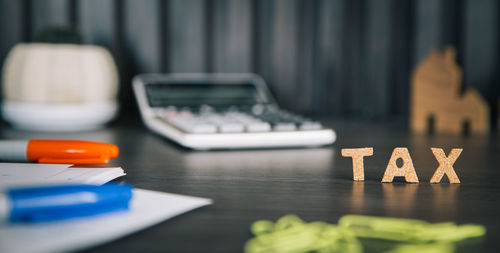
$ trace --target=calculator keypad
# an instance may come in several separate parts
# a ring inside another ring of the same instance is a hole
[[[205,105],[198,108],[183,108],[169,107],[157,110],[156,115],[184,132],[198,134],[223,133],[263,132],[275,131],[279,132],[288,131],[301,131],[318,130],[322,129],[321,123],[306,118],[295,114],[278,109],[272,106],[254,105],[256,106],[243,107],[215,108]]]

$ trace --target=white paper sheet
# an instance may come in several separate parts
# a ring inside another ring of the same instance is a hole
[[[64,252],[85,249],[100,244],[111,241],[183,213],[196,208],[210,204],[212,200],[206,199],[139,189],[135,189],[133,193],[133,197],[130,211],[112,214],[106,214],[90,218],[86,218],[76,219],[64,222],[37,224],[7,225],[0,225],[0,252],[5,253],[15,252],[22,253]]]
[[[44,185],[53,184],[76,183],[84,183],[101,185],[125,174],[122,168],[118,167],[111,167],[85,168],[81,166],[74,168],[67,164],[48,164],[26,163],[0,163],[0,188],[16,186]]]

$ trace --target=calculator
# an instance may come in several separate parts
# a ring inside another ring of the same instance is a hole
[[[133,78],[133,87],[143,122],[151,130],[187,148],[196,150],[273,148],[321,146],[331,144],[335,141],[336,135],[333,130],[324,126],[319,122],[303,116],[281,109],[276,102],[262,78],[256,74],[224,73],[205,74],[191,73],[176,73],[172,74],[140,74]]]

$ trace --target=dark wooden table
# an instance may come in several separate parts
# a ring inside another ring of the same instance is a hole
[[[241,252],[244,244],[251,236],[249,229],[252,222],[261,219],[275,220],[286,214],[296,214],[307,221],[323,221],[334,223],[342,216],[348,214],[359,214],[423,219],[431,222],[452,221],[459,223],[476,223],[485,225],[488,230],[486,238],[482,241],[474,241],[459,247],[459,251],[496,252],[500,246],[500,187],[498,183],[500,176],[499,136],[495,135],[459,137],[444,135],[421,135],[409,134],[405,122],[400,120],[377,123],[360,121],[326,120],[326,124],[334,128],[339,136],[334,146],[306,149],[291,149],[197,152],[184,149],[147,130],[136,115],[119,121],[102,130],[76,133],[42,133],[18,131],[4,126],[1,131],[2,138],[76,138],[114,143],[120,147],[120,157],[111,163],[122,166],[128,174],[121,180],[140,188],[211,198],[214,204],[182,215],[124,238],[89,250],[88,252]],[[379,183],[394,147],[408,147],[420,180],[420,184],[394,183]],[[429,147],[443,147],[447,155],[451,148],[460,147],[464,149],[454,166],[462,183],[458,185],[428,183],[438,165]],[[347,147],[374,147],[374,156],[365,159],[365,182],[353,182],[351,159],[340,156],[340,149]]]

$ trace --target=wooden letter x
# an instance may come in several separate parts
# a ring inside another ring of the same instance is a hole
[[[452,149],[448,157],[447,158],[442,148],[430,148],[439,163],[439,167],[435,171],[429,183],[439,183],[444,175],[445,174],[447,175],[450,183],[461,183],[456,173],[453,168],[453,165],[461,153],[463,149],[458,148]]]
[[[373,154],[373,148],[369,147],[371,148],[360,148],[346,149],[342,149],[341,152],[343,157],[352,157],[353,165],[353,180],[358,181],[364,181],[364,167],[363,158],[366,156],[372,156]]]

